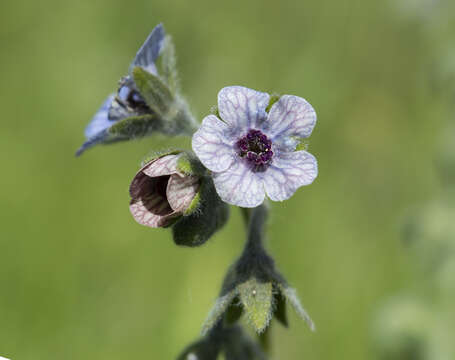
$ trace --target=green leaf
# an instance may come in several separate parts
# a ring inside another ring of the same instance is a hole
[[[288,327],[288,321],[286,311],[286,300],[280,291],[276,291],[277,293],[275,296],[275,308],[274,315],[277,320],[285,327]]]
[[[140,93],[144,98],[148,106],[155,112],[162,117],[167,118],[168,113],[173,107],[175,99],[168,87],[160,78],[148,72],[140,67],[135,67],[132,72],[135,83]]]
[[[172,229],[174,241],[177,245],[193,247],[204,244],[213,234],[224,226],[229,216],[229,209],[227,205],[221,201],[213,185],[212,179],[204,176],[201,180],[201,187],[198,194],[190,205],[191,214],[184,216],[173,225]]]
[[[240,298],[244,308],[247,318],[256,331],[260,333],[264,331],[270,322],[272,315],[272,282],[262,283],[258,282],[256,278],[252,278],[244,283],[243,283],[238,286]]]
[[[222,296],[221,296],[216,300],[215,304],[212,308],[207,317],[203,325],[201,333],[204,336],[209,333],[209,332],[220,320],[223,315],[234,299],[236,295],[236,291],[232,291]]]
[[[295,290],[289,287],[284,286],[283,284],[278,284],[281,293],[294,309],[299,316],[306,322],[312,331],[317,330],[314,323],[306,311],[303,307],[299,299]]]

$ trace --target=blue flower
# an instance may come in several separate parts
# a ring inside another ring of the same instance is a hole
[[[266,194],[272,201],[282,201],[291,197],[299,187],[311,184],[317,176],[317,162],[314,156],[305,151],[295,151],[300,139],[309,137],[316,123],[316,114],[312,106],[302,98],[290,95],[281,96],[268,110],[270,99],[269,94],[238,86],[224,87],[218,94],[218,109],[220,118],[214,115],[205,117],[199,130],[193,135],[192,146],[194,151],[206,168],[211,171],[216,189],[221,199],[228,203],[243,207],[256,207],[264,201]]]
[[[158,24],[152,31],[137,53],[134,59],[130,65],[128,75],[121,79],[117,94],[110,94],[86,128],[85,133],[86,141],[77,152],[77,156],[93,145],[103,142],[108,138],[108,131],[115,123],[128,117],[139,116],[153,113],[139,92],[132,78],[132,72],[135,67],[140,67],[156,76],[157,74],[155,63],[163,48],[165,36],[164,28],[162,24]]]

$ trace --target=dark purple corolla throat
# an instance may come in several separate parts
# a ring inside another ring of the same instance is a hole
[[[247,134],[238,140],[236,144],[238,151],[239,156],[245,159],[253,165],[260,167],[270,164],[273,156],[272,143],[270,139],[264,134],[260,130],[250,129]]]

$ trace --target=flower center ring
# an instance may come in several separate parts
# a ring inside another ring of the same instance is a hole
[[[247,134],[240,138],[236,143],[237,152],[240,157],[245,159],[258,170],[268,166],[271,162],[273,157],[272,145],[272,141],[264,134],[260,130],[250,129]]]

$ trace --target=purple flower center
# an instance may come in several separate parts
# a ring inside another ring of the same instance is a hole
[[[241,138],[236,142],[236,146],[238,151],[239,156],[247,160],[251,164],[255,166],[258,169],[270,164],[273,156],[272,145],[272,141],[264,134],[258,130],[250,129],[245,136]]]

